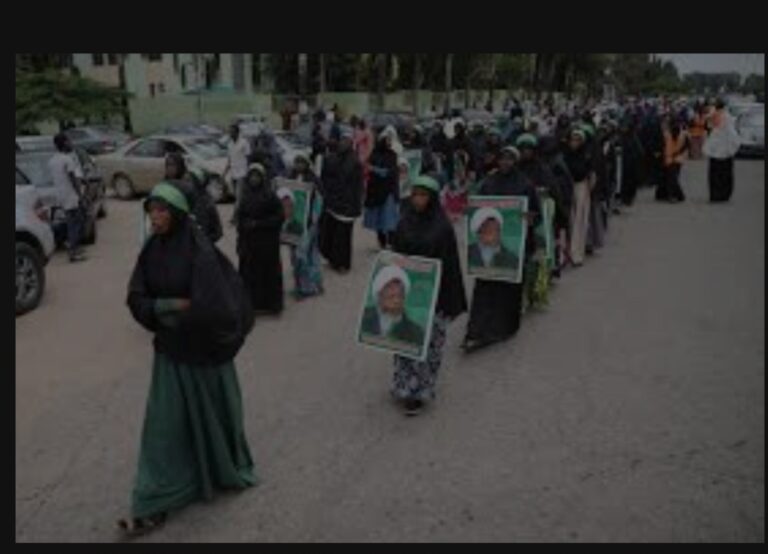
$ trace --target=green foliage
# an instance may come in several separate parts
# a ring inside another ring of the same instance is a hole
[[[26,69],[17,65],[16,72],[15,104],[16,108],[16,129],[30,129],[40,122],[51,120],[62,122],[96,118],[102,119],[121,112],[121,100],[127,95],[119,89],[105,86],[92,80],[51,68],[38,71]]]

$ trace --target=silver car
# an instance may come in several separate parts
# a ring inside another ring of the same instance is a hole
[[[741,138],[741,146],[738,153],[739,156],[748,157],[755,156],[760,157],[764,157],[765,153],[765,112],[763,107],[759,109],[754,109],[740,115],[736,122],[736,129]]]
[[[233,187],[224,174],[227,164],[227,152],[225,147],[215,140],[204,137],[189,135],[153,135],[130,143],[111,154],[98,157],[98,164],[102,169],[105,182],[111,185],[120,199],[130,199],[139,194],[146,194],[165,177],[165,155],[170,152],[180,152],[188,163],[204,170],[211,176],[208,186],[208,191],[214,201],[219,202],[228,197],[233,196]]]
[[[34,186],[17,170],[16,175],[16,193],[15,212],[16,230],[15,234],[16,286],[16,316],[25,313],[37,307],[43,295],[45,284],[45,266],[55,248],[53,233],[47,220],[48,212],[41,201]]]

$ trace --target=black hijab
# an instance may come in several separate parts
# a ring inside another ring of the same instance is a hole
[[[436,309],[451,320],[467,310],[467,302],[455,233],[453,227],[444,212],[436,192],[430,190],[430,201],[424,212],[419,212],[408,201],[401,216],[393,241],[393,249],[401,254],[440,259],[442,263],[442,274]]]

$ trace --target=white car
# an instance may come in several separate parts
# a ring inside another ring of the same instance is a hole
[[[289,131],[275,131],[273,135],[278,148],[279,153],[286,169],[290,169],[293,165],[295,159],[299,154],[309,159],[311,152],[311,145],[297,133]]]
[[[48,219],[48,212],[39,197],[36,188],[17,170],[15,214],[16,228],[15,234],[16,240],[16,315],[23,314],[37,307],[43,295],[45,284],[45,272],[44,268],[55,249],[54,237]]]
[[[736,121],[736,129],[741,139],[741,146],[739,151],[739,155],[745,157],[755,156],[758,157],[764,157],[765,153],[765,112],[763,104],[759,107],[741,114]]]

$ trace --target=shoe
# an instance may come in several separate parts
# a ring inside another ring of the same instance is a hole
[[[465,352],[467,354],[474,352],[494,342],[490,340],[481,340],[475,339],[465,338],[461,345],[461,347]]]
[[[84,261],[88,258],[83,254],[81,253],[75,253],[69,256],[70,263],[74,263]]]
[[[423,401],[418,399],[411,399],[406,399],[404,403],[405,415],[411,417],[420,414],[423,409],[424,405]]]

